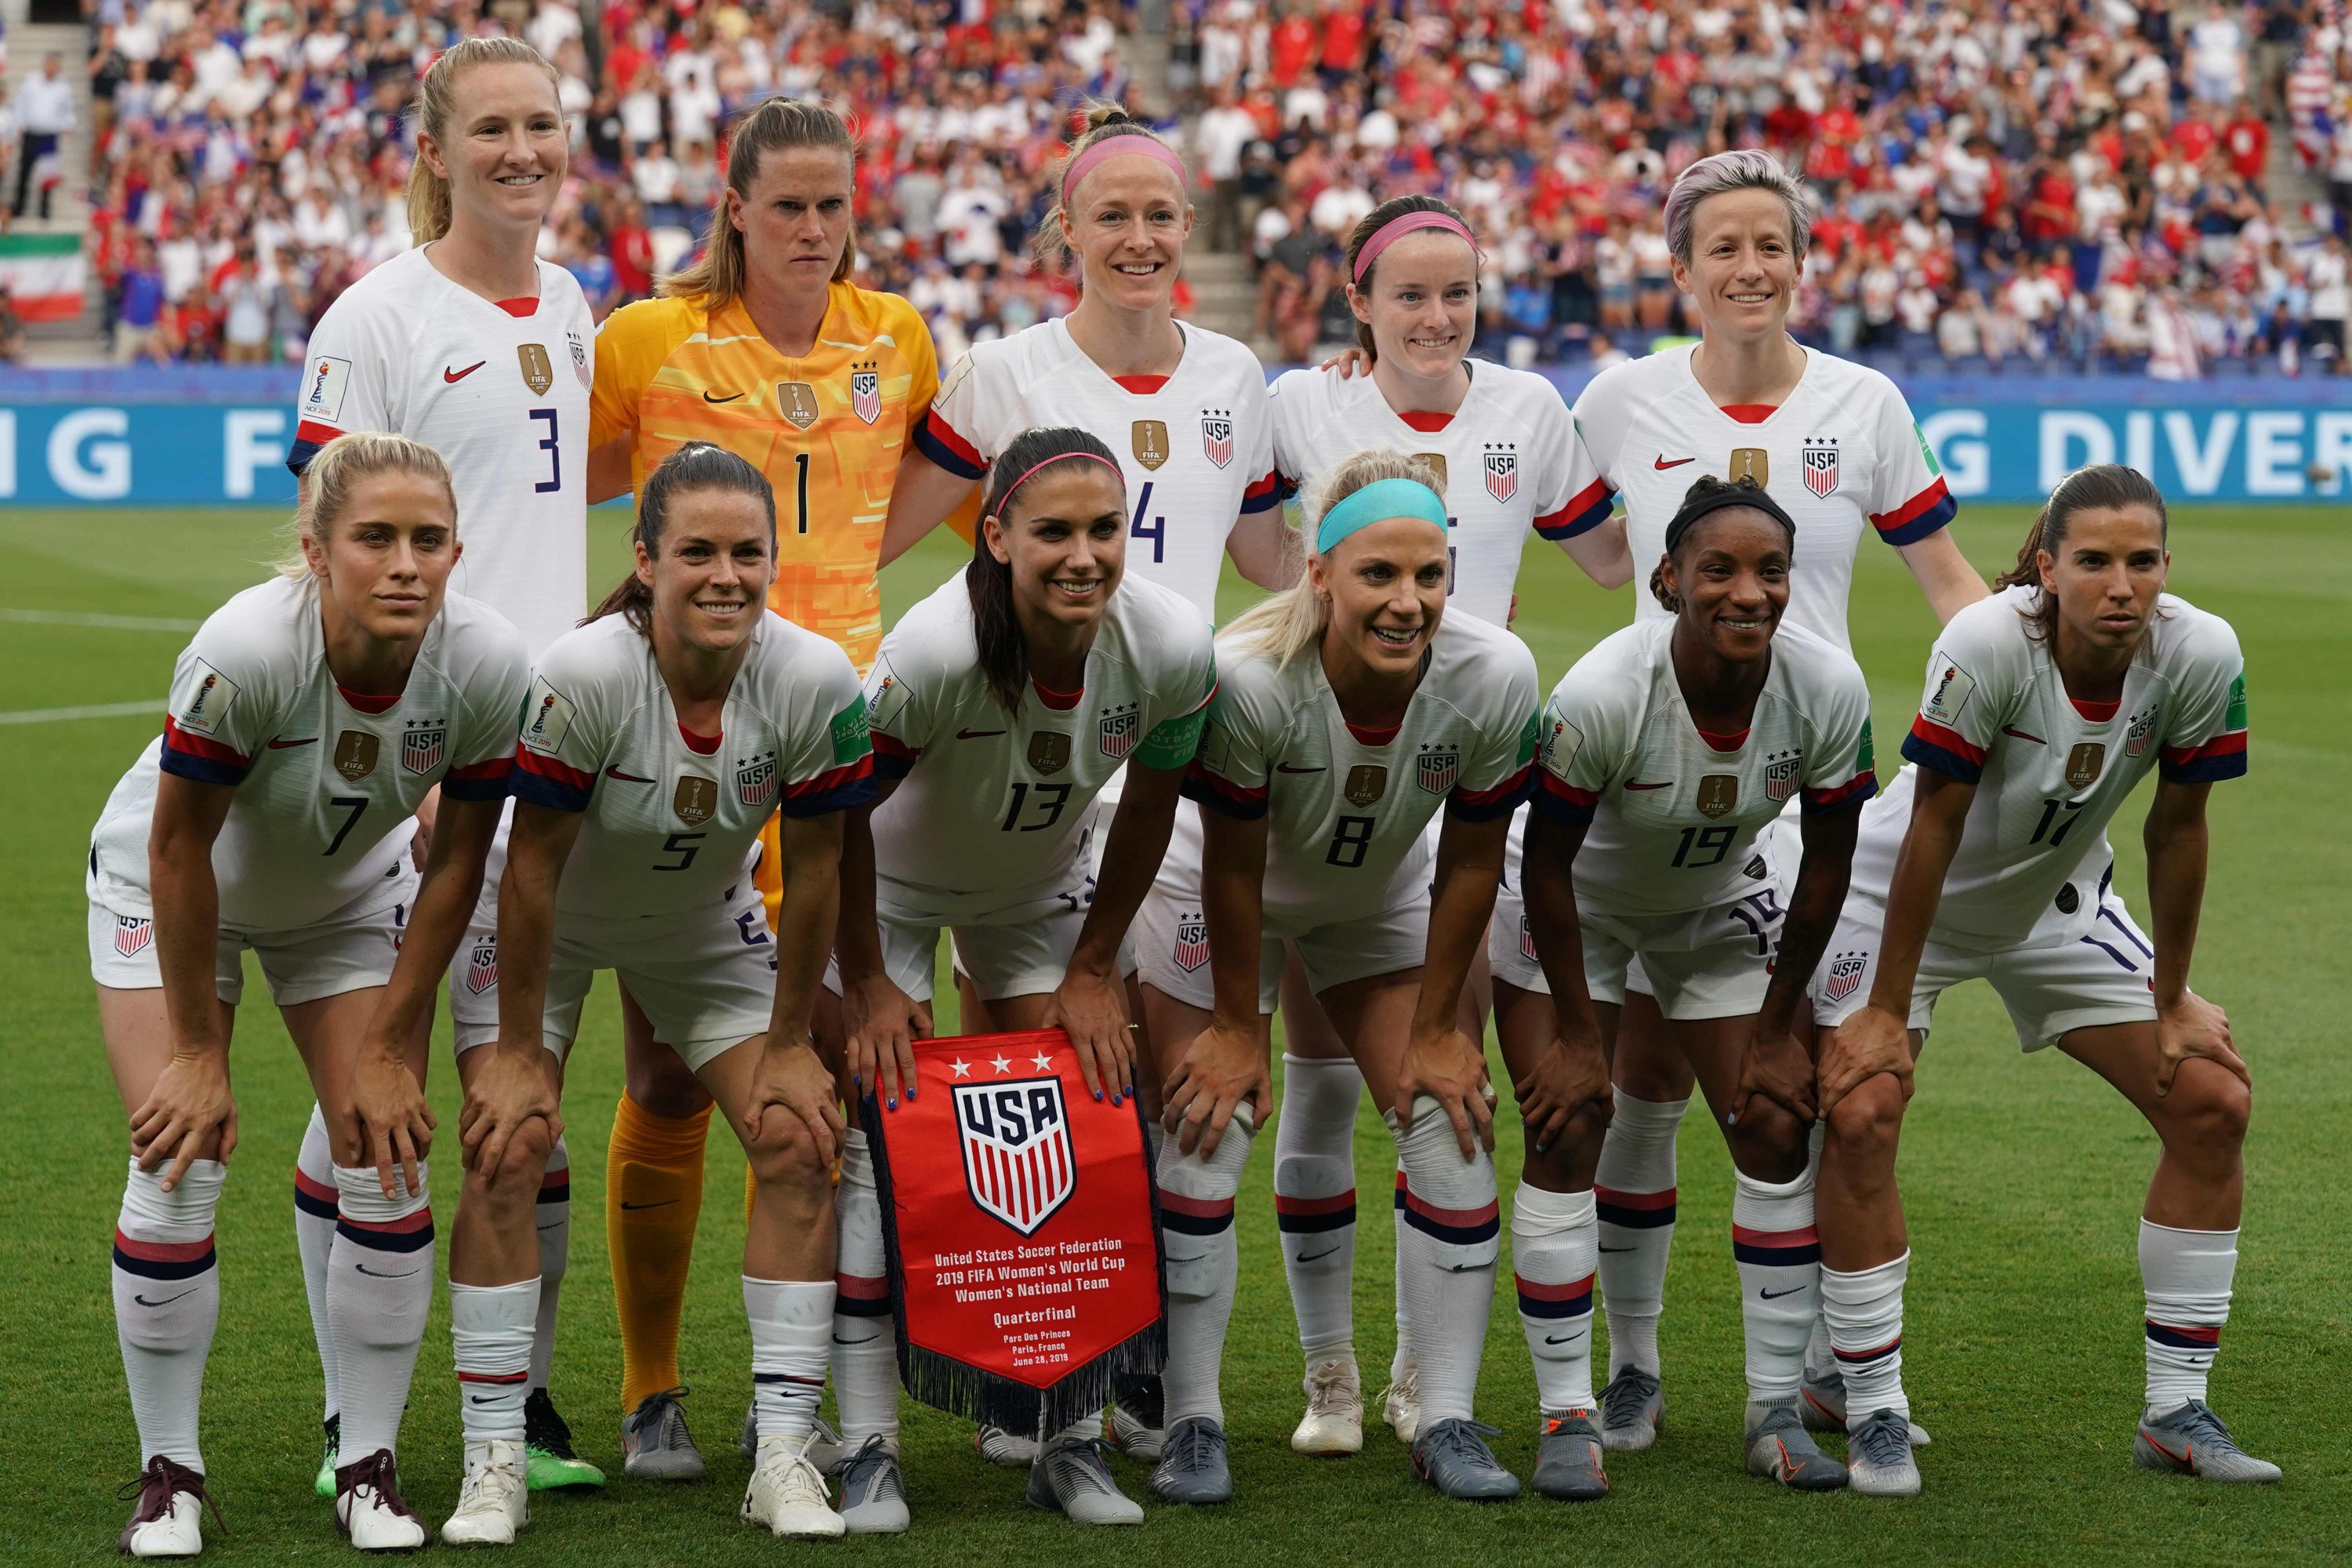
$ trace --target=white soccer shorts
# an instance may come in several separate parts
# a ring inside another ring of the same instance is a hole
[[[877,915],[886,973],[913,1002],[929,1002],[934,994],[935,963],[940,931],[951,931],[956,970],[971,979],[983,1002],[1053,992],[1062,984],[1090,907],[1091,885],[1084,889],[980,916],[900,918],[887,914]],[[844,989],[836,958],[828,960],[823,984],[837,995]],[[1131,974],[1136,967],[1130,942],[1121,943],[1119,972]]]
[[[1259,1008],[1262,1016],[1276,1011],[1286,942],[1297,950],[1311,990],[1318,994],[1340,984],[1422,966],[1426,956],[1429,900],[1425,897],[1364,919],[1322,925],[1294,932],[1276,930],[1276,922],[1268,921],[1260,952]],[[1205,921],[1196,896],[1176,892],[1164,881],[1146,898],[1134,927],[1134,945],[1139,979],[1170,997],[1205,1011],[1213,1009],[1214,994]]]
[[[240,1005],[244,983],[242,953],[249,949],[256,952],[273,1001],[282,1008],[388,984],[415,899],[418,877],[404,858],[392,868],[398,891],[389,903],[383,889],[372,888],[362,899],[310,926],[289,931],[247,931],[221,927],[216,948],[215,993],[223,1004]],[[113,910],[93,900],[89,906],[88,934],[92,978],[100,985],[118,990],[160,989],[162,984],[152,919]]]

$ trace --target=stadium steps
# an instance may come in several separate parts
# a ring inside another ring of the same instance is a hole
[[[9,226],[16,233],[87,233],[89,227],[92,111],[87,67],[89,35],[81,25],[12,24],[6,37],[7,62],[5,73],[12,106],[20,100],[22,80],[39,74],[45,57],[53,51],[62,55],[65,79],[73,84],[77,104],[77,126],[59,147],[63,177],[53,195],[49,220],[30,216]],[[31,323],[26,326],[27,358],[88,360],[99,348],[101,315],[95,272],[86,275],[83,313],[78,318]],[[0,209],[15,195],[15,170],[10,169]]]
[[[2327,188],[2319,173],[2305,168],[2294,149],[2294,134],[2291,122],[2272,121],[2263,178],[2264,196],[2290,236],[2305,232],[2313,226],[2309,216],[2315,205],[2327,201]]]
[[[1204,243],[1193,243],[1187,247],[1181,273],[1195,295],[1191,318],[1205,328],[1249,342],[1257,289],[1248,257],[1237,253],[1211,251]]]

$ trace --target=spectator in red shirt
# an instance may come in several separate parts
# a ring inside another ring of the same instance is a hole
[[[654,253],[650,234],[645,225],[642,209],[633,196],[622,196],[615,204],[612,216],[609,247],[620,300],[624,302],[648,298],[652,294]]]
[[[2230,163],[2241,179],[2258,189],[2265,174],[2270,136],[2269,127],[2245,98],[2239,99],[2235,111],[2224,132],[2223,142]]]
[[[1269,74],[1276,87],[1286,89],[1297,84],[1320,43],[1315,25],[1301,11],[1293,9],[1275,26],[1268,39]]]
[[[1326,0],[1320,65],[1326,86],[1335,88],[1361,69],[1364,55],[1365,20],[1358,0]]]

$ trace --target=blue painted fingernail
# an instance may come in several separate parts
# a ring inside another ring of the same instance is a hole
[[[918,1095],[918,1087],[909,1083],[906,1091],[908,1099],[911,1101]]]
[[[1093,1090],[1093,1097],[1097,1102],[1101,1102],[1105,1099],[1103,1092],[1099,1089]]]
[[[895,1110],[898,1105],[898,1100],[895,1095],[889,1098],[887,1102],[888,1108]]]

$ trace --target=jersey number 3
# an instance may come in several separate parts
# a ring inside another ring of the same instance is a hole
[[[530,410],[529,418],[535,422],[543,420],[546,425],[546,437],[538,442],[538,448],[550,453],[551,469],[548,479],[534,483],[534,492],[544,494],[560,490],[562,484],[562,463],[559,442],[558,411],[552,407]]]

